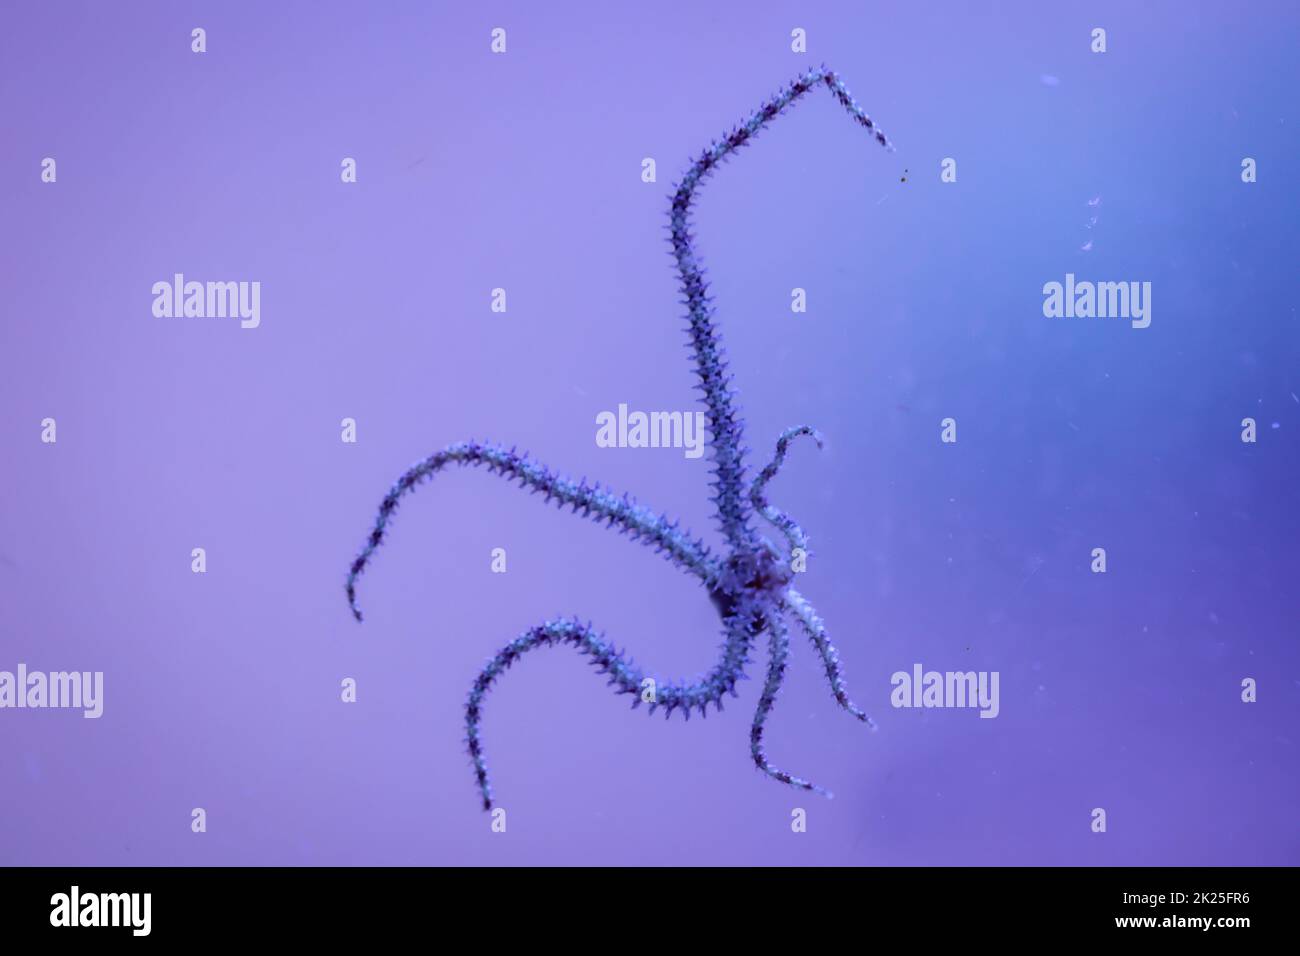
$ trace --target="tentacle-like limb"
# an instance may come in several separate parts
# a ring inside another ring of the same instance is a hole
[[[757,628],[752,625],[752,619],[739,614],[724,616],[725,637],[718,662],[704,677],[691,684],[675,683],[654,686],[648,700],[648,712],[653,713],[660,707],[664,708],[666,719],[678,710],[687,721],[692,711],[698,709],[702,716],[707,716],[707,706],[711,703],[721,712],[724,693],[737,697],[735,687],[738,681],[747,679],[744,672]],[[647,686],[642,684],[642,696],[635,697],[631,706],[637,707],[646,695]]]
[[[740,617],[728,619],[727,638],[721,660],[709,674],[693,684],[650,684],[639,666],[585,624],[573,619],[560,618],[531,629],[507,645],[488,662],[472,686],[466,705],[467,748],[472,761],[484,808],[491,809],[492,796],[480,733],[482,709],[487,692],[501,675],[526,652],[538,647],[568,644],[590,659],[590,664],[609,676],[608,684],[615,688],[615,693],[631,695],[634,709],[647,697],[650,712],[661,706],[669,717],[677,709],[689,718],[690,710],[698,708],[703,713],[710,702],[721,710],[721,697],[727,693],[735,694],[735,683],[742,678],[753,633]]]
[[[471,441],[451,445],[418,463],[403,474],[382,501],[375,524],[364,546],[351,565],[346,582],[347,597],[354,616],[360,621],[362,617],[356,601],[356,581],[383,540],[389,523],[402,496],[415,489],[420,482],[449,465],[484,466],[510,480],[518,479],[520,485],[544,494],[547,501],[555,498],[561,508],[569,504],[575,513],[617,526],[635,540],[642,540],[700,578],[710,588],[715,587],[722,568],[703,543],[678,530],[677,523],[636,504],[628,495],[617,496],[585,481],[575,482],[558,475],[527,457],[504,447]]]
[[[817,792],[829,797],[829,792],[811,782],[794,776],[771,765],[768,761],[762,745],[762,739],[766,720],[774,705],[776,697],[783,680],[789,652],[788,632],[783,621],[777,616],[768,621],[770,658],[766,682],[758,704],[750,734],[751,754],[757,767],[765,773],[777,780],[797,788]]]
[[[853,716],[867,724],[874,731],[876,727],[875,721],[849,699],[841,672],[837,650],[827,637],[824,624],[809,602],[793,588],[788,588],[785,593],[785,605],[800,621],[805,632],[821,656],[827,678],[836,701]]]
[[[805,435],[810,436],[816,443],[819,449],[823,447],[822,435],[809,426],[797,426],[785,430],[778,438],[774,458],[755,478],[750,488],[749,495],[753,508],[783,533],[792,548],[807,551],[807,536],[799,525],[785,513],[769,504],[763,494],[765,486],[778,472],[784,462],[789,444],[794,438]]]
[[[882,146],[892,149],[886,137],[854,100],[836,74],[823,67],[806,72],[751,115],[747,121],[710,146],[695,160],[671,198],[670,213],[671,242],[688,311],[688,332],[707,413],[713,453],[714,499],[721,529],[734,549],[757,547],[754,531],[748,526],[748,504],[743,497],[744,471],[742,440],[743,424],[734,403],[725,357],[713,319],[713,312],[703,266],[694,248],[690,212],[698,187],[720,164],[805,93],[823,84],[857,123],[865,128]]]

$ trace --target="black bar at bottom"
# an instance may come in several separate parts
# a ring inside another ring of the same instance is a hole
[[[516,934],[532,945],[587,941],[609,946],[729,947],[746,936],[770,942],[792,934],[814,945],[836,939],[871,950],[882,942],[882,930],[923,940],[966,939],[974,943],[1128,937],[1140,942],[1210,940],[1222,945],[1286,931],[1295,872],[1286,868],[659,869],[221,868],[0,868],[0,924],[7,942],[35,936],[81,944],[142,939],[208,943],[276,940],[377,943],[410,939],[412,934],[438,933],[443,943],[507,940]]]

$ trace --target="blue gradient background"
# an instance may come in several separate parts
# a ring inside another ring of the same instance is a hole
[[[0,668],[104,670],[105,717],[62,711],[0,711],[0,864],[614,863],[621,864],[1292,864],[1300,862],[1297,447],[1300,341],[1295,295],[1300,17],[1293,4],[606,4],[36,3],[7,3],[0,43],[3,323],[0,327]],[[556,614],[580,614],[663,676],[689,676],[710,666],[721,634],[706,595],[659,557],[476,471],[445,474],[408,501],[361,591],[367,622],[348,616],[341,581],[385,490],[407,464],[456,439],[515,441],[548,465],[625,489],[712,539],[705,463],[668,451],[597,449],[593,418],[605,408],[689,409],[692,383],[664,227],[669,185],[695,153],[803,68],[830,64],[899,146],[885,154],[820,91],[797,106],[705,189],[696,220],[757,461],[784,426],[811,422],[829,437],[826,452],[798,447],[770,495],[809,529],[816,554],[800,583],[838,642],[852,692],[882,726],[874,736],[837,709],[804,642],[768,728],[772,760],[837,792],[830,802],[767,782],[747,760],[756,681],[720,716],[667,723],[627,709],[566,649],[535,654],[505,677],[488,701],[484,740],[509,832],[491,834],[462,748],[464,695],[485,658],[524,629]],[[1001,672],[1001,716],[889,708],[889,674],[913,665]],[[261,281],[263,325],[152,317],[150,285],[180,270],[190,278]],[[1153,283],[1153,324],[1043,318],[1041,286],[1064,276]],[[341,157],[358,159],[359,184],[339,183]],[[509,53],[489,54],[492,27],[508,29]],[[957,158],[959,182],[939,183],[939,159]],[[39,182],[41,157],[58,159],[58,184]],[[1089,53],[1092,27],[1108,29],[1109,53]],[[489,573],[491,548],[507,548],[509,573]],[[1109,573],[1089,573],[1089,551],[1108,549]],[[207,28],[209,53],[190,53],[191,27]],[[1245,415],[1260,421],[1258,444],[1238,440]],[[959,420],[956,446],[938,441],[943,417]],[[808,30],[809,55],[789,52],[794,26]],[[58,419],[58,444],[38,441],[43,417]],[[339,703],[341,678],[358,680],[357,704]],[[508,314],[488,311],[495,286],[509,290]],[[1243,156],[1259,161],[1258,184],[1239,181]],[[359,421],[358,444],[339,441],[341,418]],[[190,573],[192,547],[207,548],[208,574]],[[1091,808],[1107,808],[1109,832],[1090,833]],[[190,833],[190,808],[207,809],[208,833]],[[639,181],[643,156],[658,160],[659,183]],[[1245,676],[1259,681],[1259,703],[1239,702]],[[794,286],[808,289],[807,315],[788,308]],[[795,806],[808,809],[808,833],[790,832]]]

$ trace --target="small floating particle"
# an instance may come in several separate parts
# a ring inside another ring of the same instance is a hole
[[[1060,81],[1057,76],[1048,74],[1040,74],[1040,82],[1044,85],[1053,87],[1058,86]]]
[[[1093,246],[1093,240],[1089,240],[1080,247],[1082,251],[1087,252],[1092,250]]]
[[[1088,200],[1087,204],[1093,207],[1098,206],[1101,202],[1101,197],[1102,196],[1098,195]]]

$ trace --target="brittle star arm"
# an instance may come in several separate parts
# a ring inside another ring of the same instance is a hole
[[[538,647],[568,644],[590,659],[590,664],[609,676],[608,684],[615,687],[615,693],[633,695],[632,707],[637,707],[646,695],[650,700],[649,713],[661,705],[668,716],[675,710],[681,710],[688,719],[691,709],[698,707],[703,713],[710,702],[720,710],[723,693],[735,695],[735,683],[742,678],[753,634],[738,618],[728,621],[727,637],[722,658],[709,674],[693,684],[662,684],[648,682],[642,669],[586,624],[572,619],[561,618],[530,629],[508,644],[487,663],[472,686],[466,705],[466,740],[484,809],[492,809],[492,794],[480,731],[483,707],[487,693],[499,677],[526,652]]]
[[[576,513],[616,526],[635,540],[643,540],[698,577],[710,588],[715,586],[721,572],[720,565],[703,543],[678,530],[676,523],[637,504],[626,495],[617,496],[594,485],[564,479],[526,456],[500,446],[472,441],[450,445],[407,470],[392,487],[381,503],[375,525],[362,549],[351,565],[346,582],[347,600],[357,620],[363,619],[356,600],[356,582],[385,537],[388,526],[401,498],[421,482],[449,465],[483,466],[509,480],[519,479],[520,486],[544,493],[546,500],[556,499],[561,507],[569,504]]]
[[[697,189],[718,166],[796,100],[819,85],[824,85],[855,121],[869,131],[880,145],[892,150],[888,140],[856,102],[836,74],[824,67],[806,72],[751,115],[747,121],[704,150],[685,175],[670,200],[670,239],[688,312],[688,333],[707,413],[713,453],[714,499],[721,528],[733,548],[755,547],[754,532],[748,526],[747,502],[743,498],[744,470],[742,440],[743,425],[733,403],[725,353],[713,320],[713,311],[701,259],[695,251],[690,213]]]
[[[811,605],[794,588],[786,588],[784,606],[791,611],[798,620],[821,657],[827,678],[836,701],[847,711],[858,719],[868,724],[873,731],[877,728],[874,720],[853,703],[848,695],[840,669],[837,650],[827,637],[824,624]]]
[[[766,774],[781,782],[797,788],[816,792],[831,797],[830,793],[817,785],[772,766],[767,759],[762,743],[766,720],[772,709],[784,677],[789,651],[788,632],[783,621],[777,618],[767,621],[769,636],[769,664],[766,681],[756,711],[750,734],[751,754],[756,766]]]
[[[807,537],[798,523],[783,512],[769,504],[763,494],[766,485],[779,471],[784,462],[789,444],[794,438],[804,435],[812,437],[819,449],[824,445],[820,434],[809,426],[798,426],[787,429],[779,436],[773,460],[756,476],[751,486],[749,494],[753,508],[783,533],[793,549],[807,550]]]

